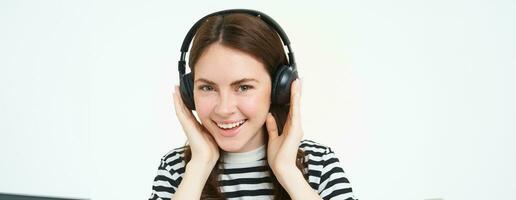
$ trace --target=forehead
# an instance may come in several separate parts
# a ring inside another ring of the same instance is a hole
[[[259,80],[271,80],[264,64],[252,56],[244,52],[227,47],[217,43],[215,43],[206,49],[197,62],[194,68],[195,72],[195,80],[202,78],[205,79],[210,80],[216,83],[221,84],[229,83],[235,80],[246,78],[251,78]]]

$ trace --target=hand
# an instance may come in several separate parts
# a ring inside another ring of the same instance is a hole
[[[175,86],[175,91],[173,95],[175,111],[178,118],[183,128],[184,132],[188,139],[189,144],[192,152],[192,157],[191,161],[195,161],[204,164],[210,164],[214,165],[219,157],[219,149],[217,143],[206,128],[198,122],[192,113],[192,111],[185,106],[181,98],[179,91],[179,86]]]
[[[274,173],[278,172],[280,173],[286,170],[297,169],[296,164],[296,158],[300,142],[303,136],[300,117],[300,107],[301,85],[300,79],[296,79],[292,84],[291,88],[290,107],[289,113],[284,126],[282,134],[278,137],[278,129],[274,117],[269,113],[266,120],[266,125],[269,136],[267,154],[269,166],[270,166]]]

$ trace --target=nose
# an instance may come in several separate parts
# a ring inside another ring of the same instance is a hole
[[[228,117],[232,114],[236,112],[236,103],[234,95],[230,92],[226,91],[221,91],[219,94],[218,103],[217,101],[216,106],[214,110],[216,114],[220,115],[222,117]]]

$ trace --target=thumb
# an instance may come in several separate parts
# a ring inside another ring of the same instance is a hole
[[[271,113],[268,113],[266,120],[266,125],[269,136],[269,142],[277,137],[278,137],[278,131],[275,119],[274,118]]]

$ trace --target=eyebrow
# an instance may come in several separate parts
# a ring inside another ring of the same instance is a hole
[[[259,83],[259,81],[255,79],[251,78],[244,78],[239,80],[238,80],[231,83],[231,87],[232,86],[238,85],[245,82],[254,82],[252,81]],[[208,80],[206,79],[200,78],[194,81],[197,82],[204,82],[209,84],[216,85],[213,81]]]

